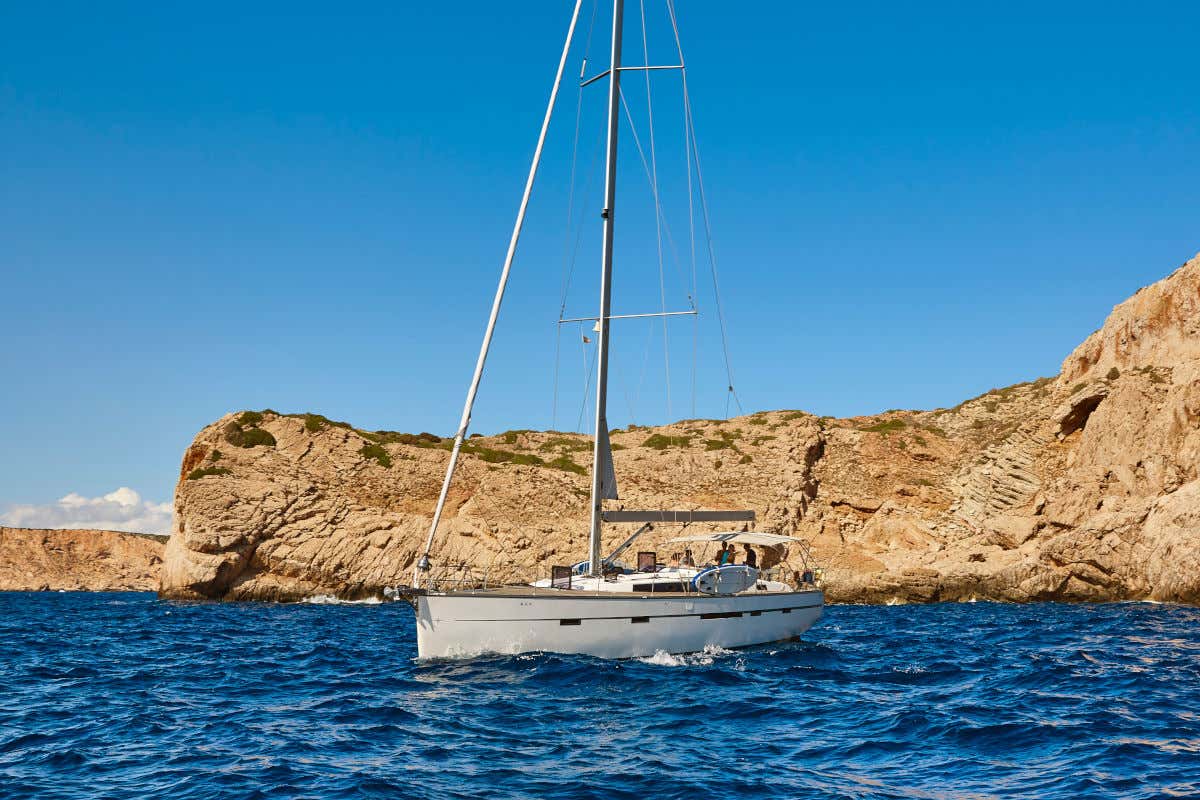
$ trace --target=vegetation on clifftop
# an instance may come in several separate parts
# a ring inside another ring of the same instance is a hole
[[[906,429],[906,423],[902,420],[896,419],[879,422],[859,429],[865,432],[872,432],[876,433],[887,434],[900,431]]]
[[[277,443],[275,439],[268,431],[255,427],[242,427],[246,425],[256,425],[263,420],[263,415],[258,412],[246,412],[240,416],[236,422],[231,422],[224,428],[223,435],[226,441],[232,445],[244,448],[249,448],[257,446],[273,446]]]

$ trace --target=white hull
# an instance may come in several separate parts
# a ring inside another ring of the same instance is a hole
[[[429,593],[415,598],[419,658],[465,657],[487,653],[509,654],[536,651],[590,655],[605,658],[649,657],[657,652],[680,653],[698,652],[709,646],[732,648],[792,639],[807,631],[822,615],[823,593],[818,590],[716,596],[675,594],[662,596],[516,588],[470,592]]]

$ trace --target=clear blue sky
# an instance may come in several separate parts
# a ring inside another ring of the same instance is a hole
[[[127,485],[153,501],[169,501],[182,452],[198,429],[231,409],[312,410],[365,427],[450,433],[458,415],[568,17],[570,2],[274,4],[12,3],[0,7],[0,420],[0,504],[49,502],[71,491],[91,498]],[[739,393],[746,411],[797,407],[832,416],[949,405],[990,388],[1056,372],[1062,358],[1121,300],[1200,251],[1200,74],[1195,57],[1200,8],[1193,3],[736,3],[678,0]],[[568,83],[547,152],[546,180],[535,200],[474,428],[549,427],[576,87]],[[644,178],[628,136],[624,139],[617,311],[655,311],[659,305],[654,235]],[[643,362],[650,324],[629,322],[614,333],[619,364],[611,424],[664,422],[661,353]],[[723,416],[725,397],[714,317],[704,314],[696,414]],[[599,183],[591,184],[570,312],[590,313],[599,255],[592,245]],[[558,428],[574,428],[582,392],[579,332],[565,334]],[[683,157],[676,99],[664,73],[655,85],[661,169]],[[690,416],[690,322],[672,322],[672,416]],[[663,180],[678,245],[687,243],[678,168]],[[658,0],[647,0],[654,60],[669,60]],[[588,93],[583,152],[591,156],[603,87]],[[631,2],[627,62],[641,60],[637,4]],[[640,77],[626,78],[631,107],[645,109]]]

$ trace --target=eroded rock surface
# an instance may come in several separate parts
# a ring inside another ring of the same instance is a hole
[[[881,602],[992,599],[1019,601],[1145,599],[1200,602],[1200,488],[1195,470],[1200,452],[1200,262],[1198,258],[1115,308],[1105,325],[1066,358],[1060,375],[990,392],[951,409],[832,420],[794,411],[764,412],[727,421],[692,420],[657,428],[632,428],[611,433],[624,508],[755,508],[759,528],[807,538],[824,572],[830,601]],[[317,416],[230,414],[201,431],[185,456],[176,496],[176,526],[164,555],[163,593],[175,597],[294,599],[322,592],[358,598],[407,581],[435,501],[448,453],[436,437],[363,432]],[[575,434],[514,431],[471,440],[450,499],[436,561],[444,577],[465,562],[494,580],[544,578],[551,564],[569,564],[583,557],[586,547],[589,441]],[[678,532],[664,527],[644,540],[662,554],[680,548],[664,541]],[[799,569],[801,555],[793,548],[786,565]],[[628,532],[612,530],[613,546]]]

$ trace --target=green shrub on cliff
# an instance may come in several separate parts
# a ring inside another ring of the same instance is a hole
[[[892,420],[882,421],[873,425],[860,428],[861,431],[885,434],[900,431],[906,428],[906,423],[902,420],[894,419]]]
[[[226,441],[235,446],[246,448],[258,446],[273,446],[277,443],[275,439],[268,431],[258,428],[243,429],[239,423],[231,422],[226,427],[223,434]]]
[[[688,436],[668,436],[656,433],[647,438],[642,444],[643,447],[658,450],[663,450],[673,447],[685,447],[689,445],[692,437]]]
[[[206,467],[192,470],[187,477],[188,480],[197,480],[207,476],[218,475],[226,475],[231,474],[231,470],[224,467]]]
[[[486,447],[465,442],[461,452],[472,454],[488,463],[509,463],[525,465],[543,466],[546,462],[536,455],[520,453]]]
[[[259,424],[263,421],[264,417],[262,413],[253,411],[246,411],[241,414],[238,419],[239,425],[254,426]]]
[[[583,475],[588,474],[588,470],[575,462],[568,456],[564,454],[546,463],[546,466],[557,469]]]
[[[593,444],[589,439],[581,438],[571,438],[567,436],[553,436],[541,444],[538,449],[546,451],[551,450],[582,451],[592,450]]]
[[[302,419],[306,430],[311,433],[315,433],[327,427],[338,427],[353,431],[353,426],[348,422],[332,420],[320,414],[307,412],[305,413],[295,413],[280,415],[291,418]]]
[[[244,448],[249,448],[257,446],[274,446],[277,440],[269,432],[259,428],[250,428],[244,432],[243,440],[240,446]]]
[[[440,447],[449,448],[452,444],[452,439],[443,439],[433,434],[426,432],[415,434],[390,431],[381,431],[369,432],[361,430],[357,432],[365,438],[379,444],[388,444],[395,443],[421,447]]]
[[[393,464],[390,455],[382,445],[373,443],[365,443],[359,451],[361,455],[368,459],[374,459],[381,467],[388,468]]]

